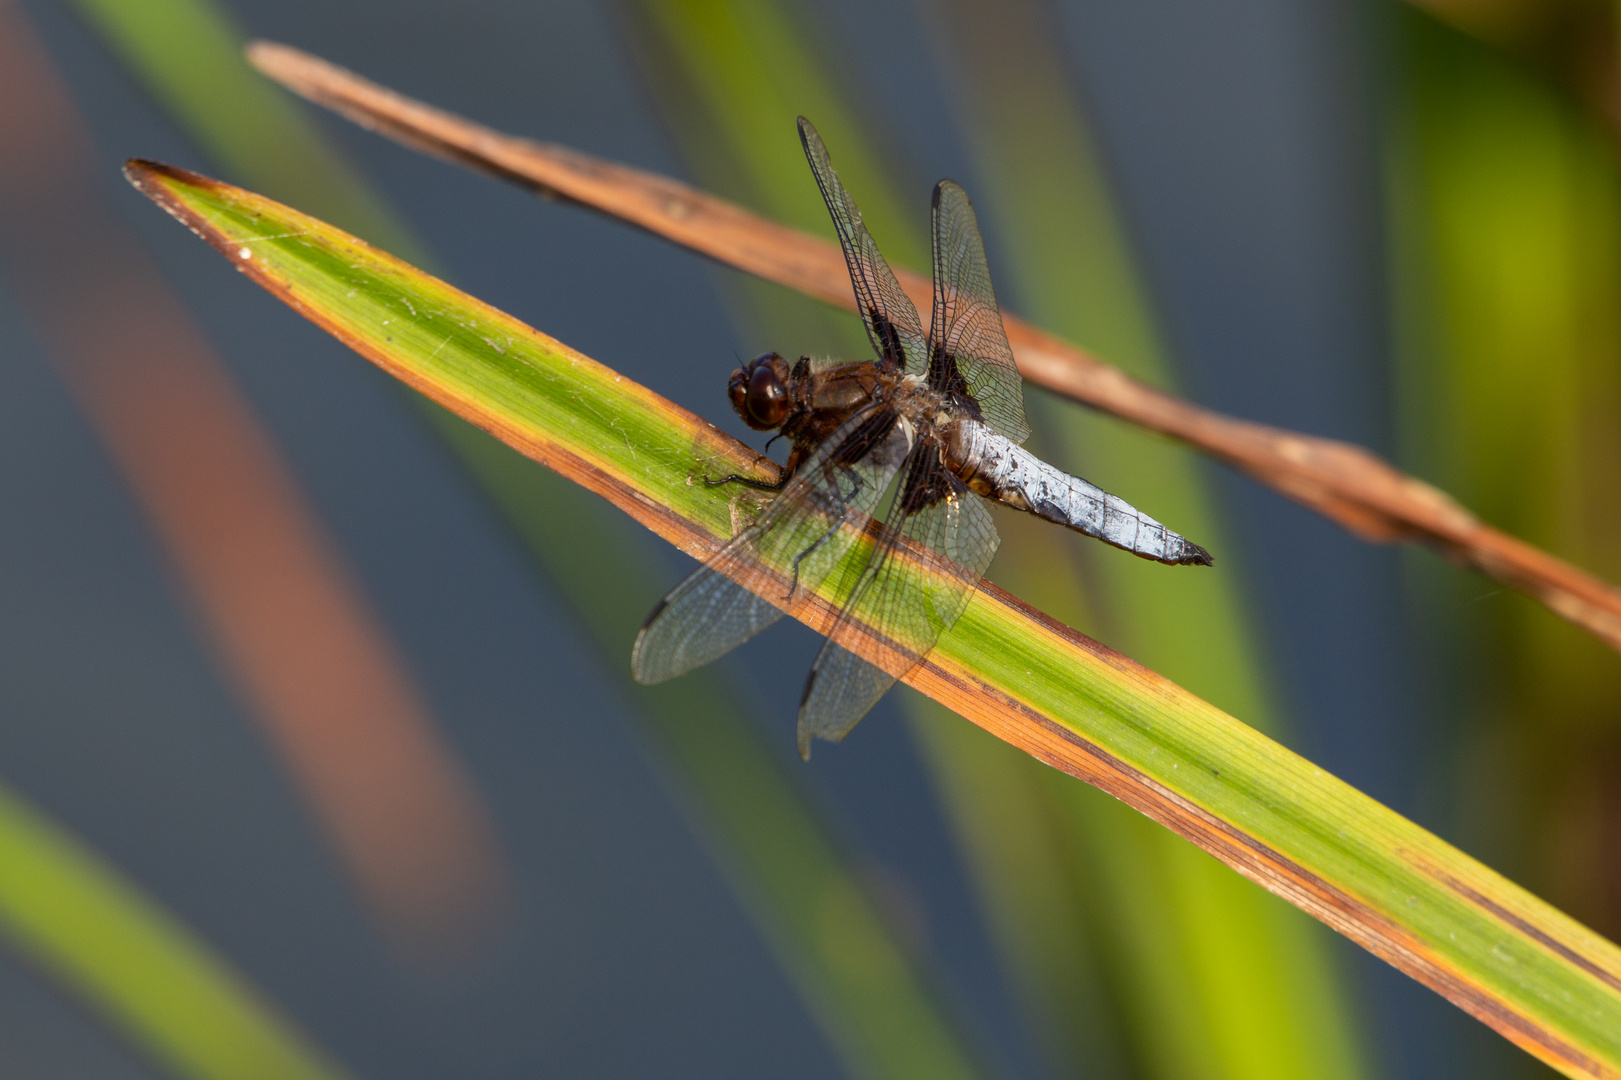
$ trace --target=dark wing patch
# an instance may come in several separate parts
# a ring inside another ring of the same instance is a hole
[[[797,470],[794,477],[753,523],[662,600],[639,633],[632,654],[633,676],[641,683],[660,683],[719,658],[770,625],[805,591],[814,591],[855,545],[910,450],[910,435],[886,406],[873,406],[846,421]]]
[[[954,396],[976,417],[1018,445],[1029,436],[1022,401],[1022,384],[995,300],[976,216],[966,192],[952,181],[942,180],[935,188],[933,199],[933,259],[934,303],[930,332],[929,385]]]
[[[898,282],[863,223],[859,209],[838,178],[818,133],[808,120],[800,116],[798,126],[805,152],[836,229],[851,277],[858,308],[881,364],[893,370],[923,375],[927,367],[928,347],[917,310]]]
[[[984,502],[943,466],[934,445],[920,444],[905,472],[884,533],[857,581],[809,675],[797,722],[800,754],[808,758],[812,737],[840,741],[896,681],[915,667],[962,613],[1000,543]]]

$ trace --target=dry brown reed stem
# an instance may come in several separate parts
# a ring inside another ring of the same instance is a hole
[[[1621,651],[1621,590],[1542,550],[1484,524],[1442,491],[1402,472],[1361,447],[1224,416],[1138,382],[1117,369],[1019,319],[1003,314],[1022,377],[1060,395],[1187,443],[1329,517],[1368,541],[1422,541],[1460,563],[1531,595],[1565,618]],[[309,54],[273,42],[251,44],[247,56],[260,71],[293,91],[366,127],[423,151],[517,183],[546,196],[572,201],[646,230],[728,265],[853,311],[854,301],[843,256],[835,244],[773,222],[672,179],[596,158],[568,148],[506,135],[393,92]],[[923,311],[933,302],[929,278],[898,268],[899,281]]]

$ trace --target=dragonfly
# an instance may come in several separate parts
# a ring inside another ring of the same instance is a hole
[[[808,760],[813,737],[839,742],[893,685],[916,667],[963,612],[1001,542],[984,500],[996,500],[1154,561],[1171,565],[1212,565],[1209,553],[1122,500],[1037,458],[1020,445],[1028,438],[1020,378],[994,296],[977,219],[965,190],[947,179],[932,191],[933,311],[926,337],[917,310],[877,248],[813,124],[801,116],[797,124],[805,154],[837,233],[874,357],[857,363],[802,356],[792,365],[775,352],[762,354],[730,373],[729,400],[748,427],[788,440],[791,448],[775,482],[735,474],[705,482],[712,485],[736,483],[776,493],[755,519],[657,605],[639,632],[632,652],[633,677],[645,684],[660,683],[720,658],[829,584],[844,598],[806,681],[798,714],[798,750]]]

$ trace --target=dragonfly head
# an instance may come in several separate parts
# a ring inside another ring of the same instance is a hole
[[[779,354],[765,352],[731,374],[728,385],[728,393],[734,408],[748,426],[756,430],[772,430],[781,426],[788,418],[792,404],[788,388],[790,367]]]

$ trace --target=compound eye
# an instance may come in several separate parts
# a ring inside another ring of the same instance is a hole
[[[762,365],[756,368],[749,378],[746,400],[747,411],[744,418],[751,426],[761,430],[769,430],[780,426],[786,420],[789,410],[788,394],[782,381],[771,365]]]
[[[728,396],[735,411],[746,420],[748,419],[747,409],[748,373],[745,369],[737,369],[732,372],[728,381]]]

